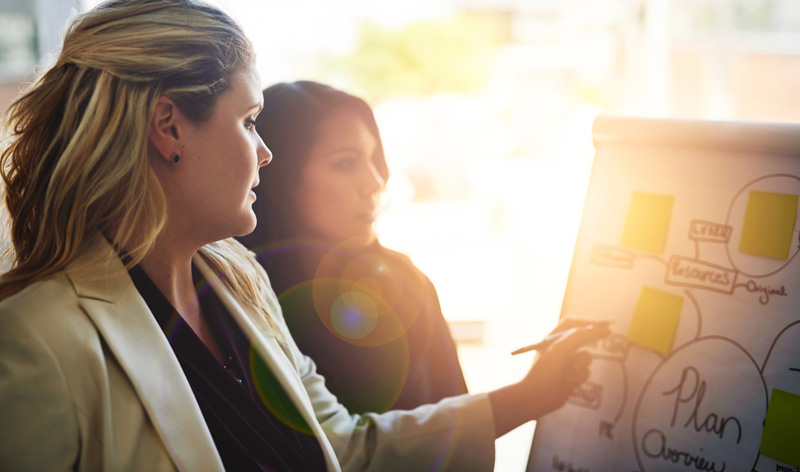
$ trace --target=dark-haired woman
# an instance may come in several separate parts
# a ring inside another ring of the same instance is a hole
[[[264,91],[265,106],[256,128],[271,150],[279,156],[262,175],[262,183],[256,190],[258,198],[253,207],[260,221],[268,222],[239,240],[256,252],[257,259],[264,265],[282,305],[285,319],[299,348],[316,362],[318,372],[325,377],[327,386],[351,412],[382,412],[394,409],[408,409],[467,392],[454,343],[441,312],[436,290],[430,280],[405,256],[380,245],[372,230],[380,195],[389,176],[380,136],[370,107],[360,98],[314,81],[275,84]]]

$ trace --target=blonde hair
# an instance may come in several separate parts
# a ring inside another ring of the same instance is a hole
[[[117,0],[106,3],[78,17],[67,31],[58,60],[34,85],[11,105],[5,117],[10,128],[9,144],[0,155],[13,251],[11,269],[0,278],[0,300],[65,268],[89,244],[89,235],[97,230],[114,235],[117,244],[128,251],[130,267],[140,262],[152,247],[167,218],[165,196],[148,160],[149,147],[148,130],[158,96],[168,96],[188,118],[200,124],[210,117],[218,95],[228,89],[234,72],[255,62],[252,46],[239,26],[221,10],[194,0]],[[239,266],[246,253],[236,242],[220,241],[201,249],[202,255],[238,295],[263,310],[265,317],[264,275]]]

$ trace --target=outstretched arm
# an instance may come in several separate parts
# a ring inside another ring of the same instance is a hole
[[[527,375],[520,381],[493,391],[489,393],[495,421],[495,435],[499,437],[528,421],[538,419],[546,414],[559,408],[565,404],[574,388],[588,379],[591,357],[586,351],[577,351],[583,346],[598,340],[610,334],[607,325],[589,325],[584,321],[566,320],[555,329],[559,331],[577,327],[575,332],[555,342],[544,351],[534,363]]]

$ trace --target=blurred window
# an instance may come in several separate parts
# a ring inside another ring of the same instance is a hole
[[[5,0],[0,6],[0,82],[18,81],[31,71],[38,59],[37,50],[35,19],[33,14],[30,10],[31,2],[24,0]]]

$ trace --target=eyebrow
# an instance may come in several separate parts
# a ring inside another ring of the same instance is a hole
[[[328,155],[332,155],[337,153],[346,152],[353,152],[357,153],[361,152],[361,149],[357,147],[349,146],[346,146],[342,147],[338,147],[333,149],[326,154]]]

